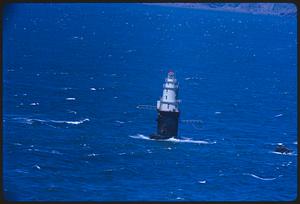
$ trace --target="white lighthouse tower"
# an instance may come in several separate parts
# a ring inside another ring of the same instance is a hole
[[[178,88],[177,79],[176,81],[175,75],[173,71],[169,71],[167,78],[166,77],[165,82],[163,85],[163,93],[161,98],[157,102],[157,110],[162,111],[171,112],[169,111],[175,112],[179,112],[178,106],[179,100],[177,100]]]
[[[163,85],[163,93],[161,98],[157,102],[157,109],[158,113],[157,124],[157,134],[154,134],[150,136],[151,138],[156,139],[165,139],[173,137],[177,137],[178,130],[179,108],[178,103],[179,105],[179,100],[177,100],[179,86],[178,85],[177,80],[173,71],[169,71],[168,74],[167,79],[166,77],[165,82]]]

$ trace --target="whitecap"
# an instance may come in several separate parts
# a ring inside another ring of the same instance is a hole
[[[254,178],[267,181],[268,180],[274,180],[278,178],[263,178],[256,175],[255,174],[243,173],[243,175],[248,175],[253,177]],[[279,177],[282,175],[278,176]]]
[[[170,139],[152,139],[148,137],[141,134],[136,134],[138,135],[130,136],[132,138],[138,139],[142,139],[156,141],[165,141],[179,143],[188,143],[205,144],[213,144],[217,142],[210,142],[198,140],[186,139],[168,138]]]
[[[75,125],[81,124],[85,122],[86,121],[91,121],[87,118],[79,121],[60,121],[50,120],[51,122],[56,123],[63,123]]]
[[[122,152],[123,153],[118,153],[118,155],[126,155],[126,153]]]
[[[213,144],[217,142],[210,142],[198,140],[184,139],[171,138],[166,140],[167,141],[182,143],[190,143],[205,144]]]
[[[13,119],[21,121],[21,123],[30,124],[36,123],[37,122],[41,124],[46,124],[47,126],[47,123],[65,124],[69,124],[76,125],[81,124],[87,121],[91,121],[90,120],[89,118],[86,118],[82,120],[76,121],[67,121],[51,120],[34,119],[27,118],[23,118],[19,117],[17,118],[13,118]]]
[[[39,105],[39,103],[37,102],[35,103],[34,101],[33,103],[29,104],[33,106]]]
[[[69,87],[65,87],[61,89],[65,90],[71,90],[73,88]]]
[[[215,114],[221,114],[221,112],[220,111],[216,111]]]
[[[274,118],[275,118],[283,116],[283,114],[277,114],[279,115],[275,115]]]
[[[202,181],[198,181],[198,183],[203,184],[207,183],[206,182],[206,180],[200,180]]]
[[[68,110],[69,113],[77,114],[77,112],[72,110]]]
[[[142,139],[149,140],[153,140],[151,139],[150,138],[145,136],[141,134],[138,134],[133,136],[130,135],[129,137],[137,139]]]
[[[40,170],[42,168],[40,166],[36,165],[32,166]]]
[[[98,154],[92,153],[87,155],[89,157],[94,157],[100,155]]]
[[[288,162],[281,163],[283,164],[280,166],[288,166],[293,163],[290,161]]]
[[[76,98],[66,98],[66,100],[76,100]]]
[[[76,125],[84,123],[86,121],[91,121],[87,118],[79,121],[63,121],[53,120],[49,120],[49,122],[60,124],[64,124],[62,123]],[[45,119],[44,122],[47,122]],[[42,121],[41,119],[40,121]]]
[[[95,91],[97,89],[95,88],[90,88],[90,90]]]
[[[115,122],[119,123],[120,124],[124,124],[125,122],[117,120]]]
[[[287,153],[283,153],[274,151],[270,151],[270,153],[281,155],[288,155],[297,156],[297,154],[291,153],[293,152]]]

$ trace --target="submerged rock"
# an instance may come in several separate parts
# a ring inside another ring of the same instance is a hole
[[[284,154],[290,153],[293,151],[289,149],[282,144],[278,144],[276,148],[275,147],[275,152],[282,153],[286,153]]]

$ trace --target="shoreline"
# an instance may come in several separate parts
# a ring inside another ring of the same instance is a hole
[[[254,3],[224,3],[221,5],[218,3],[142,3],[145,5],[153,6],[174,7],[179,8],[194,9],[212,11],[234,12],[235,13],[244,13],[256,15],[262,15],[283,16],[296,16],[297,14],[297,9],[295,5],[291,3],[257,3],[256,2],[254,7],[253,5]],[[275,8],[275,6],[280,6],[279,8]],[[212,6],[215,4],[217,6]]]

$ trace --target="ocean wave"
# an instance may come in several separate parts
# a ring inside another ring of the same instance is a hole
[[[247,173],[243,173],[243,175],[247,175],[257,179],[267,181],[274,180],[282,176],[282,175],[277,176],[279,177],[269,178],[263,178],[258,176],[254,174]]]
[[[68,98],[66,98],[66,100],[70,101],[73,100],[71,101],[76,100],[76,98],[70,97]]]
[[[26,150],[31,151],[46,153],[55,154],[59,155],[63,155],[64,154],[56,150],[46,150],[35,148],[34,149],[30,148]],[[30,147],[34,147],[32,144]]]
[[[297,154],[293,153],[294,152],[288,153],[282,153],[274,151],[270,151],[270,153],[282,155],[288,155],[293,156],[297,156]]]
[[[209,142],[200,140],[184,139],[175,138],[163,139],[152,139],[146,136],[141,134],[138,134],[136,135],[131,136],[133,135],[128,136],[135,139],[140,139],[156,141],[164,141],[178,143],[188,143],[205,144],[213,144],[217,142]]]
[[[38,165],[34,165],[33,167],[37,168],[39,170],[42,168]]]
[[[99,155],[100,154],[92,153],[87,155],[89,157],[94,157]]]
[[[283,114],[278,114],[272,117],[274,117],[275,118],[283,116]]]
[[[115,122],[120,124],[124,124],[125,122],[117,120]]]
[[[91,120],[88,117],[82,120],[76,121],[71,121],[55,120],[46,120],[40,119],[28,118],[16,117],[18,118],[14,118],[12,119],[17,120],[22,123],[28,124],[32,125],[30,124],[48,124],[49,126],[49,122],[51,124],[65,124],[78,125]]]

